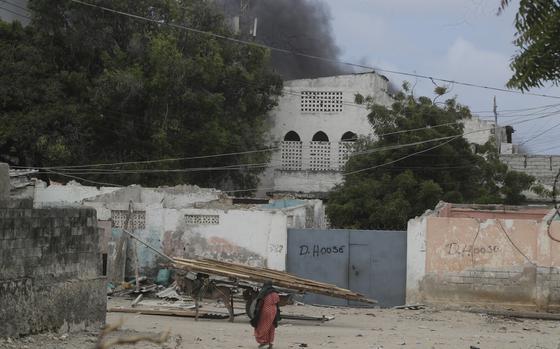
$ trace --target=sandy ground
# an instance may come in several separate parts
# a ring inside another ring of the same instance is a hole
[[[526,320],[503,318],[453,311],[440,311],[432,309],[414,310],[393,310],[313,307],[309,306],[289,306],[283,308],[284,313],[315,316],[332,315],[336,319],[324,323],[284,320],[277,330],[276,348],[463,348],[535,348],[560,349],[560,321]],[[110,325],[124,319],[122,330],[112,334],[110,338],[144,335],[156,336],[163,331],[170,330],[171,336],[163,346],[147,343],[136,344],[135,349],[166,348],[170,349],[189,348],[257,348],[246,316],[237,317],[235,323],[230,323],[225,320],[200,320],[196,322],[190,318],[113,313],[108,313],[107,321]],[[0,348],[50,349],[95,348],[97,337],[96,333],[74,333],[70,334],[46,334],[31,336],[15,340],[0,340]],[[110,306],[123,305],[123,300],[110,300]],[[118,348],[133,348],[126,345]]]

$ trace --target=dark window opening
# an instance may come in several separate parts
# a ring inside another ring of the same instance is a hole
[[[293,131],[290,131],[285,135],[284,140],[285,141],[301,141],[300,137],[297,133]]]
[[[323,142],[329,142],[329,139],[327,135],[322,131],[319,131],[313,136],[312,141]]]
[[[357,139],[357,135],[354,133],[350,131],[348,131],[342,135],[341,141],[351,142],[355,142]]]
[[[108,255],[107,253],[103,253],[102,256],[102,274],[103,276],[107,276],[107,267]]]

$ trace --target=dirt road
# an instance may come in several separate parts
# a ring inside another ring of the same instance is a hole
[[[402,348],[493,348],[535,348],[560,349],[560,322],[551,321],[507,319],[475,314],[452,311],[420,310],[381,310],[377,309],[325,308],[306,306],[291,306],[283,308],[285,313],[315,316],[334,315],[336,320],[324,323],[296,321],[283,321],[277,332],[276,348]],[[229,323],[225,320],[200,320],[196,323],[193,319],[171,317],[113,313],[108,313],[107,323],[116,323],[122,318],[125,322],[122,330],[112,336],[127,336],[139,334],[157,335],[160,331],[171,330],[171,336],[163,348],[173,349],[186,348],[256,348],[251,329],[246,317],[238,317],[235,323]],[[43,335],[27,337],[10,343],[0,340],[0,348],[54,349],[91,348],[95,347],[96,335],[83,333],[66,335]],[[133,347],[143,349],[163,347],[152,344],[144,343]]]

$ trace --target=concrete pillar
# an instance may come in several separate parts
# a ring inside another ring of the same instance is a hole
[[[0,200],[7,200],[9,196],[11,187],[10,185],[9,168],[8,164],[4,163],[0,163]]]

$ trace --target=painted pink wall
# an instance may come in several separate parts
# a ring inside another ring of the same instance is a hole
[[[519,219],[511,220],[481,220],[470,218],[456,218],[428,217],[426,236],[426,272],[457,272],[472,268],[496,268],[522,266],[528,263],[546,267],[560,267],[560,243],[549,238],[545,222]],[[560,221],[554,221],[551,226],[551,235],[560,241]]]

